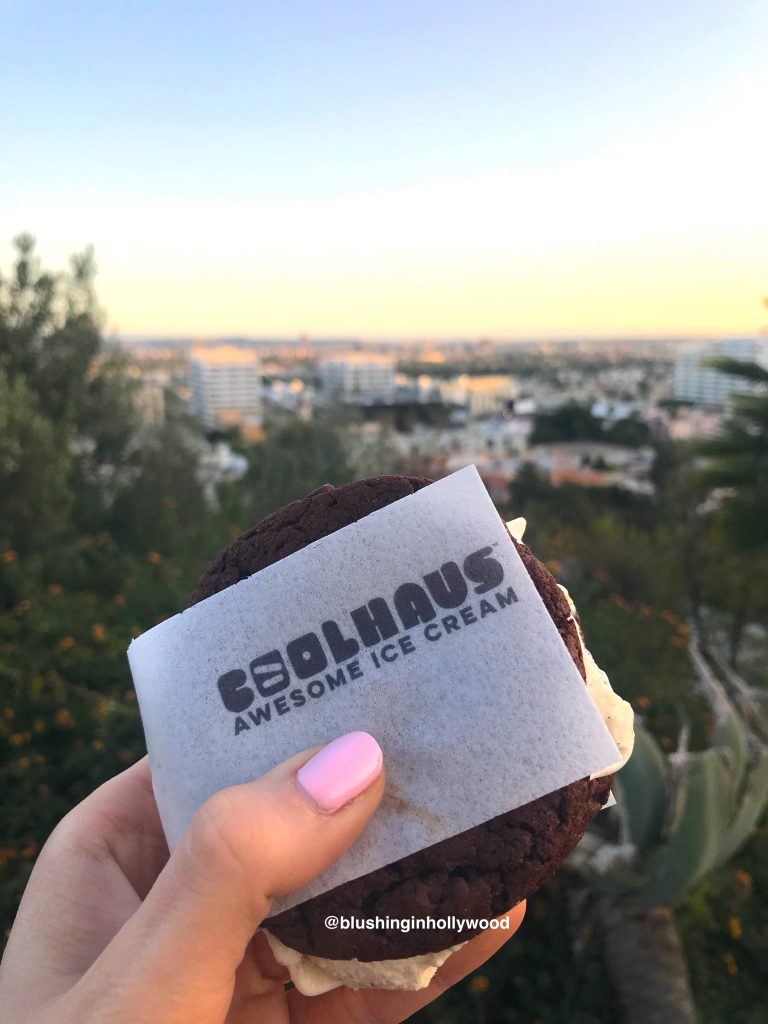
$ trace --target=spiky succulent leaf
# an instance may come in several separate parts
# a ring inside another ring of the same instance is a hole
[[[647,855],[643,867],[648,880],[645,886],[633,896],[633,901],[642,908],[676,903],[687,887],[712,867],[717,861],[731,823],[733,802],[731,773],[720,751],[711,749],[687,757],[680,774],[679,809],[661,845]]]
[[[632,755],[615,780],[618,793],[618,810],[625,822],[628,840],[642,852],[659,842],[662,825],[665,818],[667,803],[666,765],[661,749],[649,733],[638,724],[635,729],[635,741]]]
[[[713,670],[709,660],[704,656],[699,642],[694,635],[689,644],[689,655],[698,676],[700,690],[711,709],[714,721],[709,743],[710,748],[720,748],[726,752],[731,773],[734,801],[737,797],[749,757],[749,747],[747,730],[742,716],[729,696],[725,687]]]
[[[710,742],[711,747],[724,749],[730,759],[730,771],[734,797],[736,797],[743,780],[749,757],[749,751],[747,733],[742,718],[730,700],[726,699],[725,706],[720,708],[719,716],[716,711],[716,719]]]
[[[748,837],[752,829],[757,823],[768,802],[768,749],[763,748],[760,752],[754,764],[747,774],[739,800],[738,807],[719,851],[717,863],[724,863],[735,853]]]

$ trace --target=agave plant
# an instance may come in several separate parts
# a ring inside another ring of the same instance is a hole
[[[687,1024],[697,1019],[681,942],[672,909],[691,885],[725,862],[741,847],[768,802],[768,718],[748,685],[728,667],[715,661],[724,682],[716,675],[693,634],[689,650],[702,693],[710,705],[714,722],[706,750],[688,751],[688,729],[683,727],[676,752],[666,755],[648,732],[638,725],[633,756],[617,778],[616,832],[610,842],[596,832],[587,833],[571,861],[596,895],[599,920],[605,942],[607,965],[624,1009],[627,1024]]]

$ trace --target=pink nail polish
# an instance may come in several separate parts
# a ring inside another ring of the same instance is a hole
[[[328,744],[303,765],[297,774],[297,781],[301,787],[322,810],[334,812],[363,791],[375,780],[382,770],[383,756],[378,743],[370,734],[360,731],[345,734]]]

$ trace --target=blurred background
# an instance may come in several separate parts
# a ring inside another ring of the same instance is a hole
[[[530,900],[526,926],[496,958],[419,1016],[420,1021],[531,1024],[764,1020],[768,865],[768,727],[764,701],[768,672],[768,336],[760,297],[768,288],[768,148],[765,143],[767,5],[762,0],[651,2],[291,3],[136,2],[126,5],[3,0],[0,47],[0,917],[6,937],[35,856],[56,822],[94,787],[143,755],[143,737],[125,654],[131,638],[184,607],[198,574],[231,539],[267,513],[324,483],[394,472],[439,477],[474,462],[503,515],[528,517],[527,542],[576,599],[589,646],[617,690],[634,704],[639,725],[636,753],[617,785],[618,806],[601,815],[565,869]]]

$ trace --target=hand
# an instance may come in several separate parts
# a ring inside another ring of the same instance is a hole
[[[448,959],[427,989],[411,993],[340,988],[311,999],[284,987],[289,973],[275,961],[258,926],[269,913],[271,897],[301,888],[345,852],[373,815],[385,787],[379,747],[368,734],[352,733],[323,748],[306,751],[281,764],[260,779],[218,792],[200,810],[170,858],[156,807],[147,757],[100,787],[61,821],[41,852],[26,888],[0,970],[0,1002],[3,1024],[251,1024],[389,1022],[402,1021],[489,958],[522,923],[524,904],[510,912],[510,927],[481,933]]]

